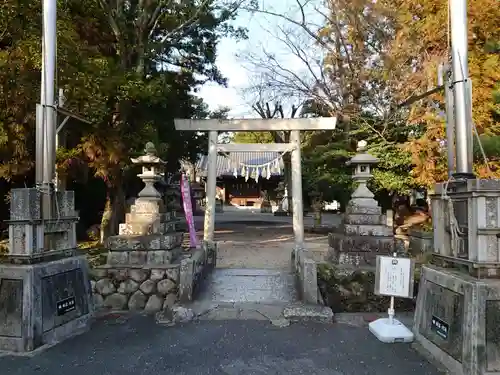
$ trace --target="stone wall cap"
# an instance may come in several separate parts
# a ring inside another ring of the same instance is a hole
[[[163,270],[172,269],[176,269],[180,267],[180,263],[174,260],[173,263],[165,264],[147,264],[149,263],[141,264],[120,264],[115,265],[105,264],[96,266],[94,269],[113,270],[141,269],[144,270],[160,269]]]

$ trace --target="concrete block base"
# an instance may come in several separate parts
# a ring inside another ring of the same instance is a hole
[[[179,298],[182,303],[187,303],[193,301],[196,295],[207,275],[216,267],[217,255],[217,251],[218,247],[217,242],[211,242],[203,241],[200,249],[194,249],[191,255],[181,260],[180,267],[179,290]]]
[[[498,374],[500,370],[500,300],[500,279],[477,279],[455,269],[446,269],[428,265],[422,266],[422,270],[414,323],[415,339],[419,344],[454,375],[477,375]]]
[[[23,353],[28,353],[46,345],[51,345],[83,332],[89,328],[93,311],[92,300],[87,261],[85,256],[75,256],[67,258],[34,264],[23,265],[13,264],[0,264],[0,351]]]
[[[295,273],[297,289],[298,289],[299,297],[303,302],[311,304],[317,304],[320,299],[320,295],[318,287],[317,270],[317,263],[311,258],[311,254],[307,251],[303,249],[293,249],[291,256],[292,272]]]

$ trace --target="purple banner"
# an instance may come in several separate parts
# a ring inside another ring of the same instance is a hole
[[[194,248],[198,248],[199,246],[198,240],[196,236],[196,232],[194,223],[194,219],[190,191],[190,185],[189,181],[184,174],[182,174],[181,181],[181,192],[183,201],[183,205],[185,216],[188,226],[190,238],[190,247]]]

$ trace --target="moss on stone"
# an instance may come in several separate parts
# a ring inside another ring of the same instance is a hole
[[[79,243],[78,244],[78,248],[86,253],[89,264],[92,268],[105,264],[106,260],[107,249],[106,249],[97,241],[84,241]]]
[[[5,255],[8,253],[8,239],[0,241],[0,256]]]

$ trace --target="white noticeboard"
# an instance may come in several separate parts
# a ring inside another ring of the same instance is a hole
[[[377,256],[377,266],[375,284],[375,294],[380,295],[404,298],[413,298],[414,272],[414,264],[413,260],[409,258],[385,256]]]

